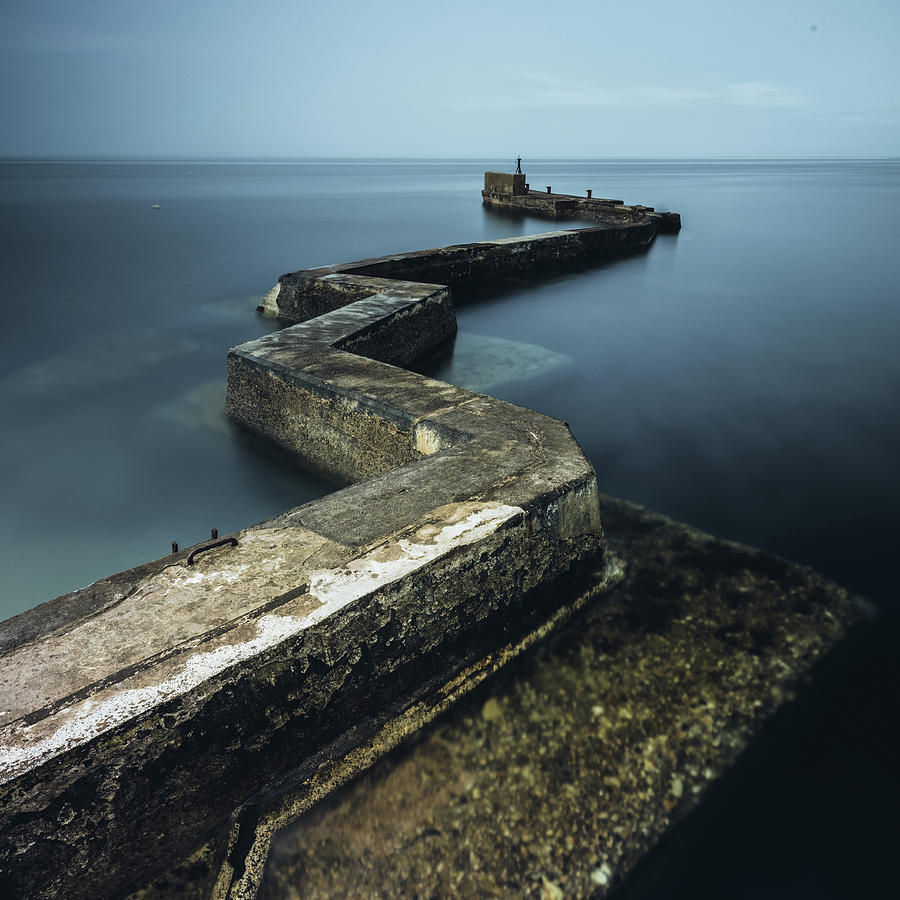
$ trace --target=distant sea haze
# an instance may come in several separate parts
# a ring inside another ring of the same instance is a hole
[[[899,256],[900,163],[893,161],[679,161],[525,160],[522,166],[532,184],[679,211],[684,225],[680,235],[659,237],[649,252],[576,273],[507,282],[475,301],[459,296],[460,333],[454,355],[425,366],[435,375],[566,419],[597,470],[601,488],[709,531],[812,564],[851,588],[889,605],[896,602],[887,568],[900,538],[900,452]],[[223,413],[226,350],[273,328],[254,308],[282,272],[388,253],[583,225],[499,216],[480,206],[482,172],[515,167],[515,156],[506,161],[124,162],[8,162],[0,165],[4,351],[0,360],[4,430],[0,448],[4,501],[0,523],[0,617],[15,613],[106,575],[168,553],[172,539],[185,545],[253,523],[333,489],[280,455],[230,428]]]

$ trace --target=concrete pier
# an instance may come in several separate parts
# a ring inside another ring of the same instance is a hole
[[[258,890],[272,835],[413,733],[576,610],[606,594],[626,576],[625,554],[609,546],[596,475],[565,422],[413,373],[403,367],[449,341],[457,329],[450,286],[647,248],[670,219],[649,210],[578,198],[612,212],[596,227],[407,253],[284,275],[265,303],[266,312],[297,324],[230,350],[226,407],[233,421],[295,455],[304,464],[348,486],[265,522],[110,577],[0,625],[0,887],[6,897],[114,898],[144,889],[164,895],[180,877],[202,896],[249,899]],[[766,573],[815,609],[816,641],[789,674],[797,678],[862,615],[862,607],[838,589],[796,577],[773,558],[739,552],[740,566]],[[533,202],[513,177],[499,203]],[[738,702],[756,710],[757,694],[734,683]],[[776,605],[771,615],[790,630],[793,607]],[[684,581],[684,615],[693,615],[691,585]],[[638,578],[629,598],[657,588]],[[825,610],[840,627],[822,626]]]
[[[394,281],[435,283],[450,287],[473,282],[488,282],[509,274],[551,270],[555,266],[578,263],[597,263],[615,256],[649,247],[659,230],[661,220],[635,214],[632,218],[587,228],[559,231],[403,253],[281,275],[277,286],[267,294],[261,310],[266,314],[288,321],[304,321],[392,287]]]
[[[584,219],[623,225],[642,221],[653,223],[658,233],[677,233],[681,227],[680,214],[672,212],[656,212],[654,208],[640,205],[630,206],[624,204],[621,200],[590,197],[590,190],[587,197],[552,193],[549,186],[545,192],[526,190],[523,179],[521,189],[494,177],[494,173],[486,173],[482,195],[484,204],[493,208],[524,213],[556,219]]]

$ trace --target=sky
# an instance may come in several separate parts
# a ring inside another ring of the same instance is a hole
[[[900,157],[900,0],[757,0],[753,3],[705,0],[642,0],[641,4],[607,0],[391,2],[254,0],[2,0],[0,6],[0,156],[349,157],[478,158],[488,156],[576,157]]]

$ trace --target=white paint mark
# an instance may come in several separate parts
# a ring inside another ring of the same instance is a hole
[[[304,617],[270,613],[255,621],[256,636],[248,640],[226,644],[210,651],[196,653],[185,660],[180,669],[155,684],[137,688],[114,687],[94,697],[80,701],[31,726],[20,725],[6,729],[10,743],[0,746],[0,785],[63,752],[90,741],[176,697],[186,693],[219,674],[295,636],[354,601],[408,575],[457,547],[478,542],[524,510],[503,504],[460,503],[433,511],[439,521],[414,533],[413,538],[404,538],[380,545],[342,567],[312,573],[309,594],[323,604]],[[194,583],[203,577],[198,571],[181,582]],[[60,724],[48,735],[46,726],[55,719]]]
[[[498,504],[460,504],[456,516],[463,516],[445,525],[438,524],[438,530],[422,529],[417,534],[421,537],[427,536],[426,542],[420,543],[406,538],[381,546],[337,569],[331,569],[311,574],[309,593],[324,605],[311,614],[318,621],[330,614],[334,610],[374,590],[371,578],[377,579],[377,587],[398,580],[421,566],[438,558],[455,546],[473,543],[495,530],[499,525],[522,512],[521,508]]]

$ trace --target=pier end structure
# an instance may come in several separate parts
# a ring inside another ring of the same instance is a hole
[[[641,205],[627,205],[617,199],[594,198],[589,190],[586,197],[564,194],[552,193],[549,186],[545,192],[532,190],[525,184],[525,175],[506,175],[505,179],[497,173],[485,173],[482,195],[484,205],[501,210],[517,212],[554,219],[579,219],[620,225],[643,221],[653,222],[659,233],[675,234],[681,229],[680,214],[672,212],[657,212],[654,208]],[[520,179],[515,190],[506,179]]]
[[[528,191],[525,174],[519,173],[484,172],[484,189],[501,195],[525,195]]]

